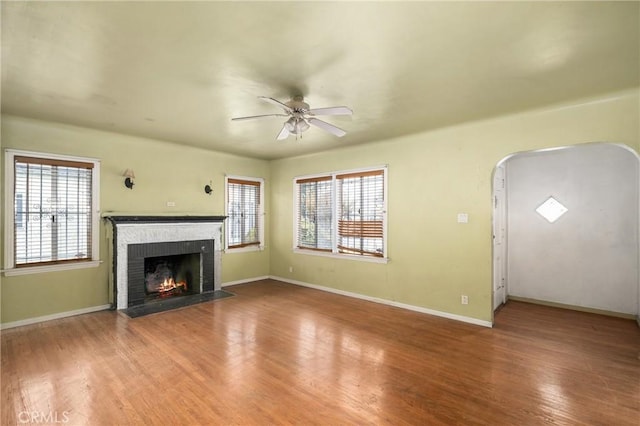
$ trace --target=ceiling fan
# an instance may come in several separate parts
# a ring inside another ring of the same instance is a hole
[[[292,134],[298,137],[312,125],[322,129],[336,136],[341,137],[345,135],[345,131],[331,124],[316,118],[314,116],[348,115],[353,113],[349,107],[341,106],[310,109],[309,105],[304,101],[302,96],[296,96],[287,102],[283,103],[273,98],[260,96],[259,98],[265,101],[283,109],[284,113],[251,116],[232,118],[233,121],[249,120],[270,117],[289,117],[284,124],[276,139],[283,140]]]

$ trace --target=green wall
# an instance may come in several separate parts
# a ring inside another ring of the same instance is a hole
[[[101,162],[101,208],[105,212],[161,214],[165,213],[224,214],[224,174],[265,177],[266,213],[266,249],[261,252],[223,254],[222,283],[271,275],[491,322],[491,175],[496,164],[504,157],[515,152],[597,141],[621,143],[640,151],[640,91],[635,89],[573,103],[486,120],[354,147],[340,148],[317,154],[268,162],[202,150],[165,142],[10,116],[2,116],[2,147],[100,158]],[[380,264],[293,253],[293,177],[301,175],[371,166],[388,164],[388,250],[390,263]],[[101,228],[101,257],[105,262],[98,268],[1,278],[1,319],[3,323],[108,304],[108,248],[104,223]],[[136,172],[136,185],[132,191],[124,187],[122,173],[128,167]],[[469,214],[469,224],[458,224],[455,217],[462,212]],[[214,190],[212,197],[204,194],[203,188],[211,180]],[[469,305],[460,305],[460,294],[469,295]],[[166,201],[174,201],[177,207],[166,207]]]
[[[213,152],[160,141],[11,116],[2,116],[2,162],[4,166],[4,149],[8,148],[91,157],[101,159],[100,195],[102,212],[116,212],[126,214],[199,214],[224,215],[224,175],[231,174],[266,178],[266,209],[268,209],[269,162]],[[100,257],[104,262],[97,268],[3,277],[1,283],[1,319],[3,323],[109,304],[108,283],[110,265],[106,235],[106,226],[103,221],[100,229],[101,241]],[[222,254],[222,283],[269,274],[269,248],[261,252]],[[122,173],[127,168],[134,169],[136,176],[134,189],[130,190],[124,187]],[[204,194],[204,186],[212,181],[213,195]],[[175,201],[175,207],[167,207],[167,201]],[[270,232],[266,229],[267,241]],[[4,193],[2,203],[4,213]]]
[[[478,319],[491,322],[492,270],[492,171],[501,158],[515,152],[597,141],[622,143],[639,149],[639,126],[638,89],[571,104],[470,123],[386,141],[272,162],[271,175],[271,275]],[[293,177],[300,175],[379,165],[388,164],[388,254],[391,260],[388,264],[378,264],[293,253]],[[457,224],[457,213],[468,213],[469,224]],[[469,295],[469,305],[460,305],[460,294]]]

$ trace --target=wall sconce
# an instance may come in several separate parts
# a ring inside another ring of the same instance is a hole
[[[212,187],[211,186],[211,180],[210,183],[205,186],[204,189],[205,193],[209,195],[211,195],[213,191]]]
[[[134,183],[133,179],[135,179],[135,175],[133,170],[131,169],[126,169],[122,176],[126,177],[125,181],[124,179],[124,184],[127,188],[132,189],[134,185]]]

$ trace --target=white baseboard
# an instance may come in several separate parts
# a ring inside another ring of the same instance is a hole
[[[321,286],[300,281],[276,276],[270,276],[269,278],[280,281],[324,291],[355,298],[396,307],[422,313],[459,321],[485,327],[492,328],[492,322],[481,320],[475,318],[434,310],[422,307],[379,298],[327,287]]]
[[[17,327],[38,323],[53,320],[89,313],[110,309],[111,305],[107,303],[106,305],[102,305],[70,311],[62,312],[44,316],[37,317],[16,321],[4,323],[0,324],[0,328],[1,330]]]
[[[491,322],[421,307],[351,292],[290,279],[277,276],[262,276],[222,283],[221,287],[229,287],[235,285],[248,283],[268,279],[272,279],[336,294],[391,306],[463,322],[491,328],[492,326]],[[112,308],[110,304],[102,305],[38,317],[0,324],[0,329],[6,329],[43,322],[83,314],[109,309]]]
[[[270,276],[259,276],[261,277],[256,277],[239,280],[227,282],[221,284],[221,287],[226,287],[241,284],[243,284],[256,281],[268,279],[273,278]]]

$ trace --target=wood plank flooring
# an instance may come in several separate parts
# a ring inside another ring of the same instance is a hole
[[[138,425],[266,425],[270,424],[323,425],[377,424],[406,425],[640,425],[640,330],[634,321],[511,301],[497,313],[495,329],[476,326],[269,280],[227,288],[237,296],[134,319],[110,310],[2,331],[1,341],[1,424]]]

